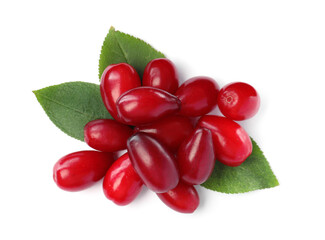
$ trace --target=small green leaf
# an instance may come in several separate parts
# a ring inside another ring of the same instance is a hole
[[[253,148],[252,153],[243,164],[237,167],[230,167],[223,164],[217,161],[213,172],[209,179],[201,185],[208,189],[220,192],[227,193],[242,193],[256,190],[261,189],[274,187],[279,185],[278,181],[271,169],[263,153],[254,140],[252,138]]]
[[[99,61],[99,79],[103,72],[108,65],[113,64],[124,62],[129,64],[133,66],[136,70],[141,78],[143,74],[145,67],[147,63],[154,59],[159,58],[165,58],[164,54],[156,50],[148,44],[142,40],[116,30],[112,26],[103,43]]]
[[[102,101],[100,93],[99,85],[83,82],[70,82],[48,87],[35,91],[33,91],[41,105],[52,122],[60,129],[68,135],[84,142],[84,126],[90,121],[98,119],[112,118],[106,109]]]

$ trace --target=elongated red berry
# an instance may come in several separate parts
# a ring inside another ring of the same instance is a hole
[[[127,139],[132,135],[133,131],[130,127],[111,119],[99,119],[90,122],[85,126],[84,131],[85,142],[91,147],[97,150],[108,152],[113,152],[121,150],[126,149]]]
[[[183,213],[192,213],[196,210],[199,205],[200,199],[199,201],[199,196],[196,190],[193,186],[185,184],[186,183],[179,182],[179,184],[175,188],[164,193],[158,193],[157,196],[169,207],[176,211]]]
[[[192,185],[196,185],[201,184],[207,180],[211,174],[213,170],[215,162],[215,158],[213,142],[212,137],[210,130],[203,128],[198,128],[189,138],[184,141],[178,151],[178,163],[181,179],[188,184]]]
[[[207,77],[193,77],[182,84],[178,89],[175,94],[181,101],[181,105],[180,114],[192,117],[201,116],[208,113],[216,107],[217,103],[217,98],[219,90],[219,86],[214,79]]]
[[[250,85],[246,83],[240,82],[235,82],[224,86],[220,91],[218,98],[218,105],[220,110],[223,115],[230,119],[240,121],[238,120],[243,120],[248,119],[254,116],[257,112],[259,108],[260,104],[260,98],[256,90]]]
[[[133,130],[136,132],[143,132],[149,134],[155,138],[161,143],[168,147],[171,151],[176,152],[182,142],[191,134],[194,129],[194,127],[191,121],[188,117],[176,115],[172,115],[174,116],[169,116],[160,120],[144,125],[138,126]]]
[[[82,190],[89,187],[99,180],[104,177],[106,172],[113,162],[113,158],[111,153],[107,153],[94,151],[80,151],[73,153],[69,154],[61,158],[55,165],[53,171],[53,176],[54,180],[59,187],[64,190],[69,191],[77,191]]]
[[[131,163],[128,153],[126,153],[116,160],[106,173],[103,183],[103,190],[106,197],[111,200],[118,205],[126,205],[132,202],[137,196],[140,193],[143,183],[139,176],[135,171]]]
[[[197,125],[198,127],[202,127],[206,128],[210,130],[212,134],[216,159],[222,163],[226,165],[234,167],[242,164],[252,152],[252,143],[250,138],[246,131],[238,124],[231,120],[224,117],[210,115],[205,116],[201,117]]]
[[[171,115],[175,113],[179,110],[180,106],[180,102],[178,98],[172,95],[167,92],[160,89],[149,87],[138,87],[130,90],[121,95],[117,102],[117,108],[120,119],[124,122],[130,125],[138,125],[152,122],[164,117]]]
[[[130,65],[126,63],[120,63],[118,64],[113,64],[108,66],[104,71],[101,78],[100,88],[101,94],[104,104],[109,112],[116,121],[122,121],[118,117],[117,113],[116,104],[117,99],[119,98],[121,94],[133,88],[141,86],[141,81],[135,69]]]
[[[179,175],[178,170],[176,166],[176,161],[174,155],[164,146],[160,144],[157,140],[145,133],[141,133],[139,132],[134,135],[128,140],[127,147],[130,158],[133,166],[136,171],[146,186],[150,189],[155,192],[165,192],[175,187],[178,183],[179,179]]]
[[[172,94],[174,94],[176,91],[178,87],[179,83],[178,77],[175,66],[169,59],[163,58],[159,58],[161,59],[155,59],[149,62],[146,67],[144,71],[143,80],[143,86],[148,86],[158,88],[166,91]]]

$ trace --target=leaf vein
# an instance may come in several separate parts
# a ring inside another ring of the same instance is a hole
[[[120,43],[117,37],[116,38],[116,34],[113,34],[116,40],[117,44],[119,47],[123,55],[123,56],[128,64],[130,64],[130,61],[128,60],[126,52],[125,52]]]
[[[90,117],[90,118],[94,116],[93,115],[89,115],[86,113],[74,108],[64,104],[57,101],[54,101],[56,100],[50,98],[45,95],[41,94],[38,94],[47,100],[57,104],[66,108],[74,111],[80,114]]]

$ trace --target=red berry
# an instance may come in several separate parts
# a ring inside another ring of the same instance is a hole
[[[198,128],[188,139],[184,141],[179,149],[178,154],[178,163],[181,179],[188,184],[192,185],[196,185],[201,184],[207,180],[211,174],[213,170],[215,162],[215,156],[213,146],[212,134],[209,129],[203,128]]]
[[[149,87],[138,87],[130,90],[121,95],[117,102],[117,108],[119,116],[122,120],[124,122],[130,125],[136,125],[148,123],[152,122],[166,116],[171,115],[175,113],[179,110],[180,106],[180,102],[178,98],[172,95],[167,92],[160,89]]]
[[[174,65],[171,61],[165,58],[161,58],[159,59],[155,59],[149,62],[146,67],[144,71],[143,80],[143,86],[148,86],[158,88],[166,91],[172,94],[174,94],[175,93],[177,89],[179,84],[178,77],[175,66]]]
[[[116,102],[120,95],[128,90],[141,86],[141,81],[136,71],[133,67],[126,63],[121,63],[117,64],[113,64],[108,66],[104,71],[101,78],[100,88],[101,94],[104,104],[109,112],[116,121],[122,121],[118,118],[116,106]]]
[[[175,188],[164,193],[159,193],[157,194],[160,199],[169,207],[176,211],[183,213],[193,213],[197,208],[199,204],[200,200],[199,201],[199,196],[195,188],[192,186],[179,182],[179,184]]]
[[[133,130],[136,132],[143,132],[148,134],[156,138],[159,142],[163,144],[172,151],[176,152],[183,140],[190,136],[194,128],[192,122],[188,117],[173,115],[174,116],[169,116],[160,120],[144,125],[138,126]]]
[[[137,196],[140,193],[143,183],[139,176],[135,171],[131,163],[128,153],[126,153],[116,160],[106,173],[103,183],[103,190],[106,197],[111,200],[118,205],[126,205],[132,202]]]
[[[182,84],[178,89],[175,94],[181,101],[181,105],[180,114],[187,116],[195,117],[197,116],[201,116],[208,113],[216,107],[217,103],[217,96],[219,91],[219,87],[217,83],[211,78],[207,77],[193,77]]]
[[[256,90],[250,85],[246,83],[240,82],[235,82],[224,86],[220,91],[218,97],[218,105],[220,110],[223,115],[230,119],[239,121],[240,120],[244,120],[253,117],[257,112],[259,108],[260,104],[260,98]]]
[[[134,135],[128,140],[127,147],[130,158],[133,166],[136,171],[143,181],[146,186],[150,189],[155,192],[165,192],[173,188],[178,184],[179,178],[179,174],[176,165],[176,161],[174,155],[164,146],[160,144],[157,140],[145,133],[141,133],[139,132]]]
[[[82,190],[89,187],[99,180],[104,176],[108,169],[113,163],[113,158],[111,153],[106,153],[94,151],[80,151],[73,153],[69,154],[61,158],[55,165],[53,171],[53,176],[54,180],[59,187],[64,190],[69,191],[77,191]]]
[[[133,132],[131,128],[114,120],[108,119],[99,119],[90,122],[85,126],[84,131],[85,142],[91,147],[97,150],[108,152],[113,152],[121,150],[126,149],[126,145],[127,139],[131,136]]]
[[[224,164],[232,167],[241,165],[252,152],[252,143],[248,134],[240,125],[233,121],[224,117],[209,115],[207,115],[200,118],[197,126],[206,128],[210,130],[212,134],[213,141],[215,154],[217,160]]]

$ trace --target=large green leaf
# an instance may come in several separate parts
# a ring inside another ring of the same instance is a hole
[[[70,82],[48,87],[35,91],[33,91],[44,110],[53,123],[64,132],[70,136],[82,141],[84,140],[84,135],[83,130],[85,125],[90,121],[97,119],[108,118],[112,118],[106,109],[102,101],[100,93],[99,85],[83,82]]]
[[[227,193],[242,193],[251,191],[259,189],[269,188],[274,187],[279,185],[278,181],[271,169],[263,153],[254,140],[252,138],[253,148],[252,154],[248,157],[244,163],[237,167],[230,167],[223,164],[217,161],[213,172],[209,179],[201,185],[205,188],[220,192]]]
[[[141,78],[143,74],[145,68],[148,62],[154,59],[159,58],[164,58],[165,56],[160,52],[151,47],[151,46],[142,40],[127,34],[117,31],[112,27],[111,27],[106,37],[102,46],[99,62],[99,76],[100,78],[104,70],[108,65],[113,64],[124,62],[129,64],[133,66],[136,70]]]

